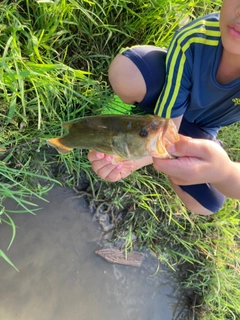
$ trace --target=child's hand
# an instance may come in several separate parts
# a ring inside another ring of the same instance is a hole
[[[92,164],[92,168],[95,173],[101,178],[105,180],[110,182],[114,182],[125,178],[138,168],[136,166],[136,161],[123,161],[116,164],[112,164],[113,156],[104,154],[99,152],[91,151],[88,154],[88,158],[89,160]]]
[[[169,160],[153,159],[154,167],[157,170],[169,175],[173,182],[178,185],[188,185],[206,183],[217,183],[226,179],[229,173],[231,162],[227,154],[222,147],[221,147],[214,141],[202,139],[194,139],[185,137],[181,137],[181,139],[173,144],[168,148],[168,152],[178,158]]]

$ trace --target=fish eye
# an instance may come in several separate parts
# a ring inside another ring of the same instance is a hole
[[[143,138],[148,136],[148,132],[144,127],[143,130],[142,128],[139,134],[141,138],[142,136]]]

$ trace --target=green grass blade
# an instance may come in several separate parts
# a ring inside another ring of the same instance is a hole
[[[7,256],[0,248],[0,257],[1,257],[10,265],[17,271],[19,272],[19,271]]]

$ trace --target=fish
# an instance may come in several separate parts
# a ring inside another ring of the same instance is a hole
[[[107,154],[114,156],[112,163],[117,163],[124,160],[136,160],[149,155],[153,157],[162,158],[172,158],[165,148],[174,142],[179,140],[178,131],[172,119],[166,119],[156,115],[130,115],[113,114],[109,115],[99,115],[86,117],[76,121],[64,123],[62,126],[69,133],[61,137],[48,139],[47,143],[57,149],[59,153],[64,154],[70,152],[73,148],[92,150]]]
[[[109,262],[118,264],[131,266],[136,267],[140,267],[143,261],[144,257],[143,253],[135,252],[134,251],[126,253],[118,249],[112,248],[104,248],[102,249],[96,250],[95,253],[103,258]]]

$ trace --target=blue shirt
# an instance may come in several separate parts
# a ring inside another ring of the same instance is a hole
[[[219,84],[216,79],[216,75],[223,50],[219,25],[219,13],[214,13],[193,21],[176,32],[170,44],[167,55],[166,66],[166,81],[155,108],[155,113],[163,117],[172,118],[182,115],[190,122],[197,124],[200,128],[212,135],[216,136],[218,130],[223,126],[229,125],[240,120],[240,79],[237,79],[225,85]]]

